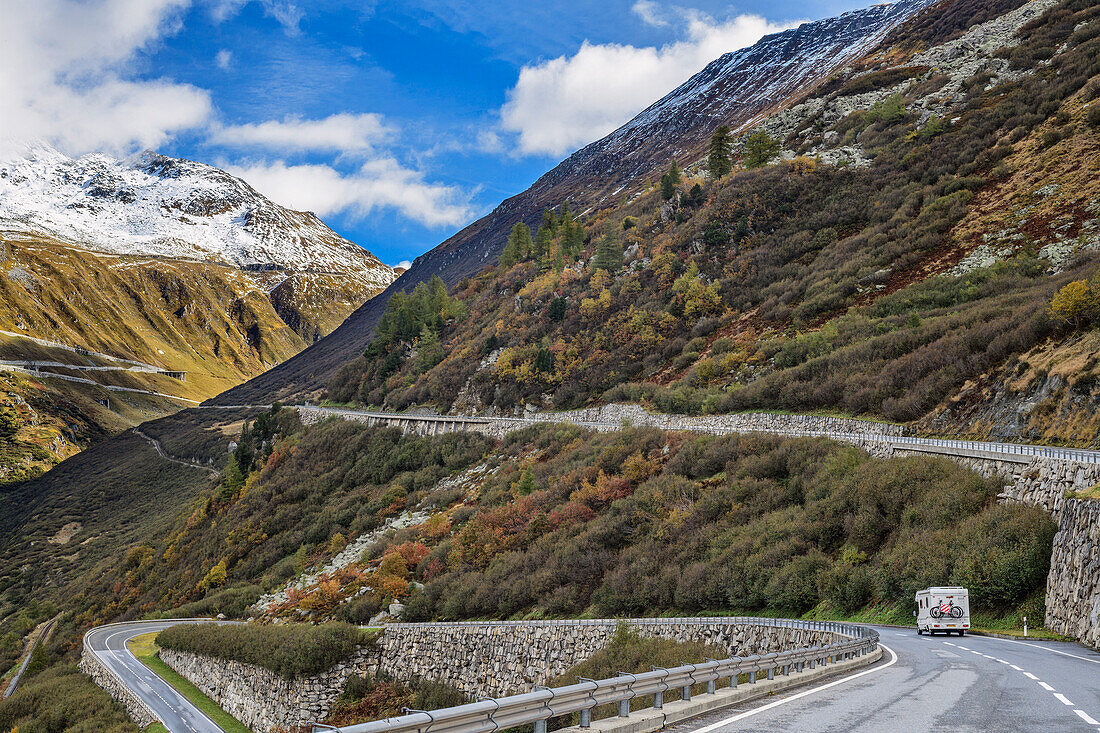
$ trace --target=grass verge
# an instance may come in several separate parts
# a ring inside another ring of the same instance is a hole
[[[156,631],[132,638],[127,644],[128,649],[143,663],[199,709],[227,733],[251,733],[248,728],[223,710],[213,701],[191,683],[162,661],[158,656],[159,648],[155,643]],[[146,733],[157,733],[164,730],[163,725],[159,728],[152,726],[146,729]]]

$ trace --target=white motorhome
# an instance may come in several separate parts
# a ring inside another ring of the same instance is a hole
[[[940,632],[949,634],[956,633],[961,637],[970,626],[968,589],[959,587],[933,587],[918,591],[915,596],[918,607],[916,613],[918,634],[928,633],[933,634]]]

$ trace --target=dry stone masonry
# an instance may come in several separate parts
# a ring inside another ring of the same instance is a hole
[[[129,716],[139,728],[144,728],[159,720],[152,710],[135,694],[118,679],[89,649],[85,647],[78,667],[80,671],[90,676],[95,683],[126,709]]]
[[[363,674],[377,667],[378,650],[364,649],[322,674],[288,680],[264,668],[231,660],[217,659],[169,649],[162,649],[159,656],[166,664],[190,681],[224,710],[256,733],[263,733],[302,726],[325,718],[332,704],[344,688],[347,679],[352,673]]]
[[[1054,542],[1050,572],[1048,576],[1046,595],[1046,626],[1056,632],[1074,637],[1093,647],[1100,648],[1100,502],[1069,498],[1065,503]]]
[[[471,696],[500,696],[528,691],[536,684],[543,684],[593,655],[609,643],[621,622],[611,620],[583,621],[484,622],[388,625],[374,648],[361,648],[355,655],[322,674],[289,680],[257,666],[164,649],[159,653],[163,661],[193,683],[224,710],[258,733],[266,733],[323,720],[350,676],[381,672],[400,680],[427,679],[446,683]],[[691,618],[687,619],[643,619],[624,622],[644,636],[713,645],[733,657],[817,646],[837,640],[836,633],[778,626],[763,626],[736,619]]]
[[[380,671],[398,678],[419,677],[443,682],[468,694],[497,697],[529,691],[533,685],[545,684],[606,646],[617,632],[618,622],[610,620],[590,621],[472,622],[467,623],[403,624],[388,626],[381,640]],[[684,619],[642,619],[625,622],[642,636],[713,645],[730,657],[816,646],[831,641],[834,634],[788,627],[762,626],[729,619],[688,618]]]

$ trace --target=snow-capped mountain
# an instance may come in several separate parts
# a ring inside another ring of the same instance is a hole
[[[338,330],[291,360],[220,397],[228,403],[267,398],[322,384],[338,367],[363,351],[390,293],[408,289],[438,273],[449,286],[495,262],[513,225],[520,220],[536,228],[543,209],[567,202],[574,213],[611,204],[642,189],[646,178],[658,179],[674,156],[682,166],[703,158],[710,135],[722,123],[739,130],[760,120],[765,114],[785,108],[836,73],[877,47],[893,30],[938,0],[900,0],[856,10],[765,37],[751,47],[726,53],[616,131],[578,151],[536,181],[529,189],[503,202],[497,208],[414,261],[412,266],[384,293],[351,314]]]
[[[147,151],[123,161],[98,153],[73,159],[42,143],[28,148],[24,157],[0,162],[0,228],[10,235],[44,235],[95,251],[118,255],[135,255],[226,263],[254,273],[267,273],[261,278],[269,291],[282,280],[272,274],[327,273],[349,278],[365,291],[378,291],[394,280],[394,272],[366,250],[339,236],[312,213],[293,211],[270,201],[242,180],[212,166]]]
[[[571,188],[569,196],[594,207],[625,189],[611,187],[640,182],[641,178],[666,166],[673,156],[686,165],[699,158],[711,133],[719,124],[728,124],[737,132],[754,124],[762,117],[826,80],[830,75],[866,55],[894,28],[936,0],[898,0],[848,12],[836,17],[805,23],[795,28],[766,36],[752,46],[725,54],[614,132],[578,151],[536,183],[532,189],[558,189],[562,183]]]

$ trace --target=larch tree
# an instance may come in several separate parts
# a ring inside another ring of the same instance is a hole
[[[733,140],[729,126],[723,124],[716,129],[712,136],[707,161],[708,170],[712,178],[720,178],[732,171],[732,162]]]

